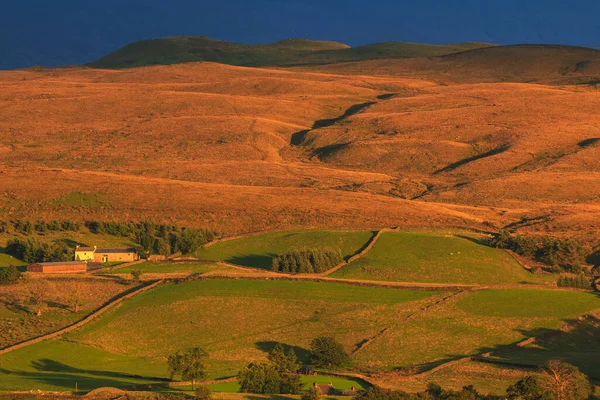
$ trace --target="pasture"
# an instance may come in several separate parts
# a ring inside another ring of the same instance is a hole
[[[6,267],[12,265],[17,267],[21,267],[26,266],[26,263],[7,254],[2,252],[0,252],[0,268],[2,267]]]
[[[134,270],[141,270],[145,274],[181,274],[204,273],[218,269],[224,269],[221,267],[217,266],[213,263],[207,262],[190,262],[186,261],[176,262],[162,262],[145,262],[144,263],[116,269],[110,272],[116,274],[129,274]]]
[[[339,278],[405,282],[477,284],[486,285],[531,283],[546,283],[555,279],[554,277],[533,275],[520,266],[507,252],[481,244],[480,239],[472,234],[445,234],[441,231],[422,232],[418,231],[403,231],[401,232],[384,232],[366,256],[342,268],[330,276]]]
[[[28,339],[52,332],[76,322],[92,311],[119,294],[133,288],[133,286],[113,280],[98,278],[71,278],[63,276],[48,278],[28,278],[22,279],[16,283],[0,287],[0,349]],[[33,301],[34,296],[40,296],[38,301]],[[38,308],[42,315],[36,316]],[[75,310],[74,302],[79,303]]]
[[[197,252],[199,259],[208,260],[222,261],[243,266],[265,269],[270,269],[272,260],[276,256],[284,253],[292,249],[313,248],[327,248],[340,249],[343,258],[350,257],[361,249],[375,233],[368,231],[315,230],[295,230],[269,233],[221,242]]]
[[[42,343],[0,356],[0,379],[5,390],[34,385],[44,389],[69,390],[76,379],[82,388],[95,388],[99,383],[122,387],[141,382],[153,382],[166,377],[166,357],[177,350],[198,346],[205,348],[211,356],[207,366],[208,380],[235,376],[241,367],[253,360],[263,360],[277,342],[293,348],[301,361],[308,362],[309,341],[320,335],[331,335],[340,341],[348,352],[353,352],[367,339],[377,336],[370,344],[354,354],[352,369],[375,372],[403,368],[423,370],[453,359],[503,348],[528,336],[557,329],[567,320],[600,307],[600,300],[596,294],[568,291],[531,289],[467,291],[451,297],[449,292],[365,287],[341,284],[240,279],[236,280],[200,280],[164,285],[126,301],[122,305],[60,340]],[[231,384],[224,384],[219,390],[232,390]],[[549,313],[548,304],[561,304]],[[527,298],[527,313],[521,308]],[[386,333],[378,335],[386,327]]]

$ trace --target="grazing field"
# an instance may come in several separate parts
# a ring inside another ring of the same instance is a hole
[[[302,231],[297,230],[263,234],[222,242],[197,252],[198,257],[205,260],[225,261],[234,264],[250,267],[265,269],[270,269],[273,258],[293,249],[312,248],[322,248],[326,247],[340,250],[343,257],[347,258],[360,250],[375,233],[368,231],[346,231],[308,230]]]
[[[17,267],[26,265],[26,263],[9,255],[5,253],[0,252],[0,267],[4,267],[12,265]]]
[[[351,353],[368,339],[377,336],[371,343],[353,355],[353,369],[373,372],[412,367],[426,369],[452,359],[500,348],[534,334],[559,328],[565,321],[600,307],[600,300],[596,294],[568,291],[525,289],[464,292],[450,297],[450,292],[388,289],[326,283],[256,280],[198,280],[177,284],[167,284],[128,300],[99,319],[66,336],[64,340],[47,342],[0,356],[0,378],[5,388],[12,389],[34,381],[45,387],[64,390],[70,387],[73,375],[93,375],[81,380],[90,388],[94,387],[94,377],[123,387],[134,381],[152,381],[166,376],[165,360],[170,353],[193,346],[204,347],[210,354],[207,373],[210,380],[233,376],[250,360],[263,360],[277,342],[292,346],[302,362],[307,362],[310,340],[321,335],[335,336]],[[77,355],[91,347],[107,362],[93,363],[92,356],[79,360]],[[528,312],[521,311],[523,299],[527,299]],[[549,314],[548,304],[561,304]],[[128,378],[122,374],[136,374],[138,378]],[[64,346],[74,349],[67,352]],[[386,333],[378,335],[386,327]]]
[[[0,286],[0,349],[28,339],[52,332],[76,322],[118,294],[133,288],[133,286],[112,280],[96,278],[81,278],[55,277],[51,279],[39,278],[23,279],[13,284]],[[33,303],[32,299],[37,295],[41,296],[39,302]],[[74,305],[75,301],[79,303],[76,311]],[[41,316],[36,315],[38,310],[42,311]]]
[[[129,274],[134,270],[140,270],[145,274],[167,274],[174,273],[178,274],[189,273],[203,273],[215,270],[216,269],[223,269],[223,267],[216,266],[214,263],[206,262],[175,261],[171,262],[162,262],[146,262],[117,269],[109,273],[122,274]]]
[[[332,277],[352,279],[362,279],[386,281],[435,283],[491,284],[545,283],[553,281],[554,277],[531,274],[516,262],[507,252],[480,244],[476,237],[450,234],[412,231],[383,233],[372,249],[365,256],[335,272]]]

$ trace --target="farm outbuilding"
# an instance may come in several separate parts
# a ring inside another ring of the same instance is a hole
[[[55,262],[35,263],[28,266],[27,269],[28,272],[45,273],[79,273],[87,271],[87,263],[80,261],[68,261],[66,262]]]

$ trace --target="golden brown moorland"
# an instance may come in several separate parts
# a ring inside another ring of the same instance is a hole
[[[84,68],[36,69],[0,72],[0,209],[5,218],[137,220],[147,218],[184,225],[215,228],[226,235],[275,228],[298,227],[350,227],[354,228],[444,226],[497,230],[508,225],[518,230],[578,238],[597,246],[600,223],[600,94],[596,86],[498,82],[491,78],[466,77],[457,64],[452,79],[406,67],[424,60],[379,60],[333,66],[287,69],[249,68],[207,63],[196,63],[117,70]]]

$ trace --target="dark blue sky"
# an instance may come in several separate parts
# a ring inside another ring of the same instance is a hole
[[[245,43],[265,43],[293,37],[339,41],[353,46],[384,41],[402,41],[432,43],[452,43],[468,41],[483,41],[501,44],[524,43],[553,43],[600,47],[600,0],[369,0],[129,0],[107,0],[94,2],[87,0],[0,0],[0,70],[37,65],[51,66],[86,63],[135,40],[177,35],[199,35]]]

